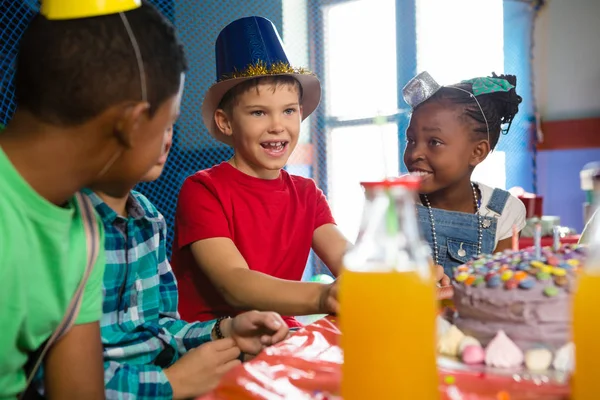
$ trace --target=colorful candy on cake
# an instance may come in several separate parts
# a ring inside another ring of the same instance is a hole
[[[456,311],[453,325],[442,319],[438,318],[438,349],[441,354],[458,357],[467,364],[484,364],[499,368],[519,367],[523,364],[530,370],[546,370],[552,365],[556,370],[570,371],[573,367],[573,345],[570,341],[572,299],[578,271],[587,253],[585,246],[566,245],[553,252],[549,247],[536,252],[533,248],[517,252],[509,251],[492,255],[481,255],[456,269],[452,281],[454,292],[453,300]]]

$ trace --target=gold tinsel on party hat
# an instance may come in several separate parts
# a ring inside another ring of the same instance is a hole
[[[237,78],[253,77],[257,77],[275,75],[288,74],[311,75],[315,74],[305,68],[295,68],[284,62],[278,62],[269,66],[263,61],[259,61],[254,64],[249,65],[242,71],[235,70],[233,73],[223,76],[220,81]]]
[[[76,19],[90,17],[113,14],[132,10],[141,6],[141,0],[42,0],[40,11],[47,19],[54,20]]]

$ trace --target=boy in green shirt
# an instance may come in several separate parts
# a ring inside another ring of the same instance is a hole
[[[95,187],[113,196],[124,196],[156,162],[162,151],[165,130],[172,125],[178,116],[186,66],[185,56],[172,26],[151,6],[133,1],[120,1],[122,13],[101,8],[114,2],[82,0],[78,6],[63,10],[48,0],[42,2],[42,14],[35,17],[22,37],[16,64],[15,86],[18,108],[12,120],[0,135],[0,281],[4,287],[0,291],[0,398],[14,398],[26,388],[24,366],[29,356],[43,344],[57,328],[83,275],[87,260],[86,239],[79,204],[72,198],[82,187]],[[98,322],[101,315],[104,251],[100,245],[100,253],[83,293],[82,303],[73,328],[51,347],[44,360],[45,391],[47,398],[104,398],[102,351]],[[88,15],[61,15],[61,11],[80,11],[87,6],[99,8]],[[103,225],[96,220],[101,233]]]

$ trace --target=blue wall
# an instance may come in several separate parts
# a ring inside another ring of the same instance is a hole
[[[600,24],[598,24],[600,13],[600,2],[596,0],[571,0],[567,1],[548,1],[539,14],[536,24],[533,67],[537,105],[543,121],[563,120],[596,117],[600,117],[600,46],[597,41],[600,36]],[[579,172],[586,163],[592,161],[600,161],[600,148],[545,151],[540,151],[538,157],[538,172],[539,194],[544,196],[544,214],[561,216],[561,224],[582,230],[583,224],[583,210],[584,194],[580,188]],[[569,131],[562,133],[567,137],[579,133]]]
[[[600,149],[578,149],[570,150],[543,151],[538,154],[538,181],[539,193],[544,196],[544,215],[561,216],[561,225],[575,228],[580,232],[583,227],[583,204],[585,200],[585,194],[580,188],[579,172],[586,163],[600,160]]]

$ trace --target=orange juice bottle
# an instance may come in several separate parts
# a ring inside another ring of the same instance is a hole
[[[341,343],[344,354],[344,363],[342,367],[342,396],[343,400],[362,399],[423,399],[434,400],[439,398],[435,351],[435,323],[436,311],[435,284],[428,258],[421,241],[415,212],[414,193],[418,186],[418,180],[411,177],[404,177],[393,180],[363,184],[366,200],[358,239],[352,250],[348,252],[344,260],[345,268],[340,284],[340,323],[342,334]]]
[[[586,229],[586,237],[589,239],[589,248],[588,257],[582,270],[578,277],[577,290],[575,294],[573,316],[573,331],[575,347],[575,370],[572,379],[572,399],[577,400],[594,400],[598,398],[598,363],[600,359],[600,342],[597,335],[600,329],[600,211],[596,211],[590,224]],[[594,185],[596,210],[599,210],[600,198],[600,176],[597,171],[594,177]],[[587,232],[589,228],[592,232]]]

